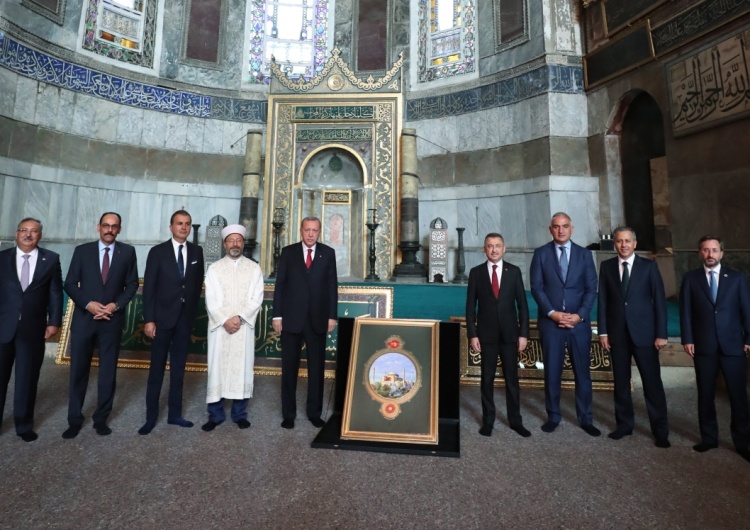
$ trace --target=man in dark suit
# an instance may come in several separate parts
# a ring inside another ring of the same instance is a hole
[[[575,394],[577,418],[582,429],[591,436],[600,436],[600,431],[592,424],[592,385],[590,373],[590,356],[591,336],[590,313],[597,294],[597,276],[591,252],[570,240],[574,227],[567,213],[560,212],[553,214],[549,230],[554,240],[536,249],[533,255],[530,272],[531,292],[538,306],[538,325],[543,353],[545,385],[545,401],[548,420],[542,427],[543,432],[553,432],[561,421],[560,402],[562,372],[566,345],[569,352],[575,377]]]
[[[487,261],[470,270],[466,306],[467,332],[472,348],[481,354],[481,385],[482,425],[478,433],[485,436],[491,436],[495,420],[494,383],[498,354],[502,362],[506,388],[507,417],[512,430],[524,437],[532,435],[523,425],[520,410],[520,397],[518,377],[517,354],[526,348],[529,331],[529,315],[524,286],[520,269],[502,259],[505,252],[504,238],[498,233],[490,233],[485,237],[484,246]]]
[[[282,428],[293,429],[296,415],[296,389],[302,343],[306,345],[308,373],[308,392],[306,408],[308,418],[317,429],[325,425],[321,417],[324,385],[324,372],[326,336],[337,326],[337,275],[335,251],[330,247],[318,242],[321,229],[321,220],[312,216],[302,220],[300,229],[302,241],[283,248],[278,263],[273,304],[273,328],[280,336],[282,352]]]
[[[0,252],[0,425],[2,420],[8,385],[15,360],[14,417],[17,435],[27,443],[39,438],[32,428],[38,381],[45,350],[45,340],[57,333],[62,320],[62,283],[61,268],[58,254],[39,247],[43,229],[42,222],[32,218],[25,218],[17,225],[16,238],[17,247]]]
[[[76,304],[71,329],[71,360],[68,418],[69,428],[62,434],[65,439],[76,438],[82,427],[84,419],[82,412],[94,348],[98,348],[99,363],[97,407],[93,415],[93,424],[97,434],[104,436],[112,433],[106,422],[112,409],[116,383],[116,371],[126,307],[138,289],[138,274],[135,250],[132,246],[115,241],[121,230],[121,217],[118,213],[108,212],[101,216],[97,229],[100,236],[98,241],[79,245],[75,249],[64,285],[65,291]]]
[[[143,295],[144,334],[152,340],[149,373],[146,396],[146,422],[138,431],[142,436],[152,432],[158,418],[159,400],[168,354],[170,359],[170,383],[168,403],[168,424],[191,428],[194,424],[182,417],[182,394],[187,351],[201,293],[205,268],[202,248],[187,241],[191,228],[191,216],[184,210],[178,210],[171,216],[169,228],[172,234],[171,239],[152,248],[149,252],[144,276]]]
[[[667,345],[667,311],[663,282],[656,262],[634,255],[637,242],[634,230],[628,227],[618,227],[613,234],[614,243],[618,256],[603,262],[600,267],[599,283],[598,330],[602,347],[610,352],[614,379],[614,396],[616,429],[608,435],[612,439],[617,440],[632,434],[634,426],[634,413],[631,392],[631,358],[635,359],[641,378],[651,429],[657,447],[670,448],[666,398],[660,374],[659,350]]]
[[[723,374],[729,396],[731,411],[731,435],[737,452],[746,460],[750,461],[750,413],[748,409],[748,401],[746,375],[746,356],[750,351],[750,289],[744,274],[721,264],[724,247],[723,243],[718,237],[706,236],[699,240],[699,254],[704,266],[688,272],[683,277],[680,294],[681,337],[685,352],[693,358],[698,392],[698,411],[701,442],[693,447],[696,452],[703,452],[718,447],[718,427],[715,405],[716,378],[720,369]]]

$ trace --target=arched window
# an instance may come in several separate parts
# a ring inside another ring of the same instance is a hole
[[[328,8],[329,0],[249,0],[248,7],[249,48],[247,76],[246,82],[251,84],[268,83],[270,74],[269,64],[272,56],[276,59],[278,65],[291,77],[313,77],[322,69],[327,57],[328,24]]]
[[[475,71],[475,0],[418,0],[419,30],[418,75],[420,82],[432,81]]]

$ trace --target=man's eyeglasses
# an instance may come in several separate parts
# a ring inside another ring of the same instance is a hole
[[[17,232],[24,234],[37,234],[41,233],[41,230],[37,228],[22,228],[17,230]]]

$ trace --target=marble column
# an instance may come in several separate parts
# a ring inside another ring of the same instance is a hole
[[[417,157],[416,130],[409,128],[403,128],[401,139],[401,186],[400,217],[400,241],[399,248],[402,254],[402,262],[395,267],[393,276],[397,278],[406,278],[425,277],[425,267],[417,260],[417,253],[420,249],[419,239],[419,215],[418,192],[419,179],[417,172],[418,161]]]
[[[262,153],[262,131],[248,131],[242,185],[242,194],[240,206],[240,223],[246,228],[247,232],[243,254],[251,260],[257,243],[257,225],[260,185],[260,176]]]

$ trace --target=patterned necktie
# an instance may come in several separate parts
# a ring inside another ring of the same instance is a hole
[[[497,274],[496,269],[497,269],[497,265],[493,264],[492,267],[492,287],[493,293],[496,299],[499,298],[499,283]]]
[[[21,282],[22,290],[25,291],[30,283],[30,267],[29,262],[30,254],[25,254],[21,257],[23,257],[24,261],[22,265],[21,272]]]
[[[181,279],[184,279],[185,275],[185,270],[182,249],[183,251],[183,245],[179,245],[178,250],[178,254],[177,265],[179,274]]]
[[[621,282],[623,294],[627,293],[630,278],[629,269],[629,263],[625,261],[622,265],[623,267],[622,277]]]
[[[715,278],[716,271],[714,270],[709,271],[710,275],[709,280],[709,287],[713,303],[715,303],[717,299],[718,289],[718,284]]]
[[[110,258],[109,254],[110,248],[105,246],[105,254],[103,258],[101,274],[102,274],[102,279],[103,283],[106,283],[108,277],[110,266]]]
[[[567,279],[568,267],[568,259],[566,250],[566,246],[559,246],[561,253],[559,262],[562,276],[563,280]]]
[[[312,249],[308,248],[307,251],[306,263],[306,267],[309,269],[311,267],[313,259],[312,258]]]

